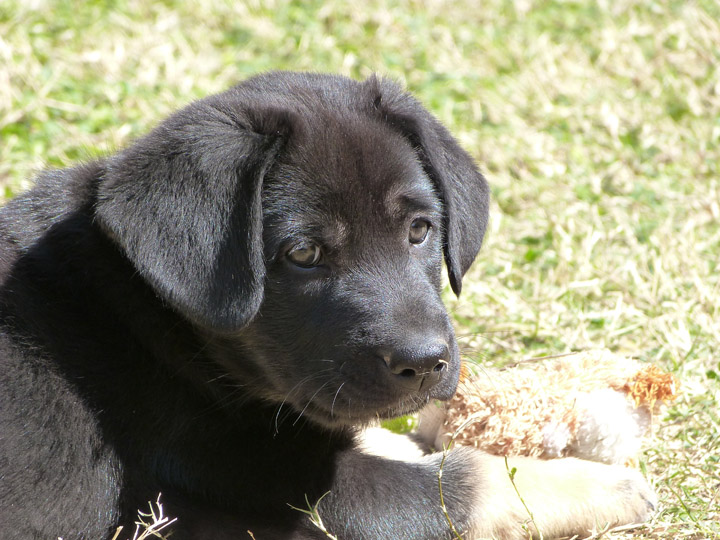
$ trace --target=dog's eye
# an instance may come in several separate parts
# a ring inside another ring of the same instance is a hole
[[[409,235],[409,239],[410,243],[415,244],[422,244],[427,237],[430,226],[429,222],[423,219],[416,219],[410,224]]]
[[[309,268],[317,266],[321,260],[322,254],[320,247],[315,244],[299,244],[291,248],[287,253],[287,257],[291,262],[297,266],[305,268]]]

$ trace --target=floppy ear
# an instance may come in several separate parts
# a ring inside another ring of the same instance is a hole
[[[196,324],[223,330],[237,329],[248,323],[257,312],[262,301],[265,272],[262,241],[261,185],[265,174],[282,145],[289,130],[288,115],[278,110],[242,111],[240,105],[232,103],[232,94],[226,93],[194,103],[174,115],[132,146],[109,160],[107,170],[98,187],[97,218],[107,233],[117,242],[140,273],[170,305]]]
[[[408,138],[418,154],[425,171],[434,183],[444,203],[445,225],[444,253],[451,286],[456,295],[461,294],[462,278],[473,262],[482,244],[488,220],[489,188],[485,179],[468,153],[463,150],[445,127],[414,98],[390,81],[371,78],[367,82],[374,90],[373,105],[385,121],[400,131]]]

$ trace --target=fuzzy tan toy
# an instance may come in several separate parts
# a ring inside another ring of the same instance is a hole
[[[546,458],[570,456],[607,463],[632,465],[639,451],[643,436],[649,431],[659,403],[675,399],[677,392],[676,378],[652,364],[644,364],[604,351],[588,351],[534,363],[532,367],[522,366],[501,370],[483,371],[461,382],[458,392],[449,402],[441,404],[432,403],[420,413],[418,432],[425,443],[439,450],[449,443],[453,437],[456,444],[471,445],[497,455],[521,455]]]

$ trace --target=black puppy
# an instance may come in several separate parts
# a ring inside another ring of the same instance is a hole
[[[403,459],[378,456],[358,442],[357,426],[417,410],[432,399],[449,399],[457,385],[459,361],[453,330],[439,296],[443,255],[455,293],[482,243],[488,211],[488,186],[468,155],[421,105],[391,82],[373,78],[361,83],[337,76],[273,73],[250,79],[225,93],[191,104],[118,155],[71,169],[43,174],[33,189],[10,202],[0,213],[0,536],[4,539],[108,539],[120,525],[132,526],[138,511],[161,494],[167,512],[176,517],[172,539],[247,539],[249,529],[258,540],[326,538],[297,508],[315,504],[326,528],[340,539],[437,539],[453,537],[438,491],[439,454]],[[536,519],[532,526],[500,460],[471,450],[450,451],[443,472],[443,493],[450,521],[467,537],[518,538],[537,525],[546,536],[584,532],[592,526],[646,519],[653,496],[641,476],[623,469],[571,460],[514,462],[518,487]]]

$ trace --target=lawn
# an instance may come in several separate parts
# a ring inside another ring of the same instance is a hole
[[[65,166],[119,149],[180,105],[226,87],[251,74],[272,69],[333,71],[361,79],[375,71],[401,81],[446,123],[486,172],[494,197],[487,243],[467,277],[460,300],[447,296],[467,358],[495,365],[575,350],[605,348],[668,368],[682,383],[682,396],[665,411],[641,461],[660,496],[660,511],[646,527],[604,534],[608,539],[720,539],[720,37],[720,4],[715,0],[579,0],[415,0],[348,2],[338,0],[122,1],[1,0],[0,5],[0,198],[8,198],[29,186],[34,173],[43,168]]]

